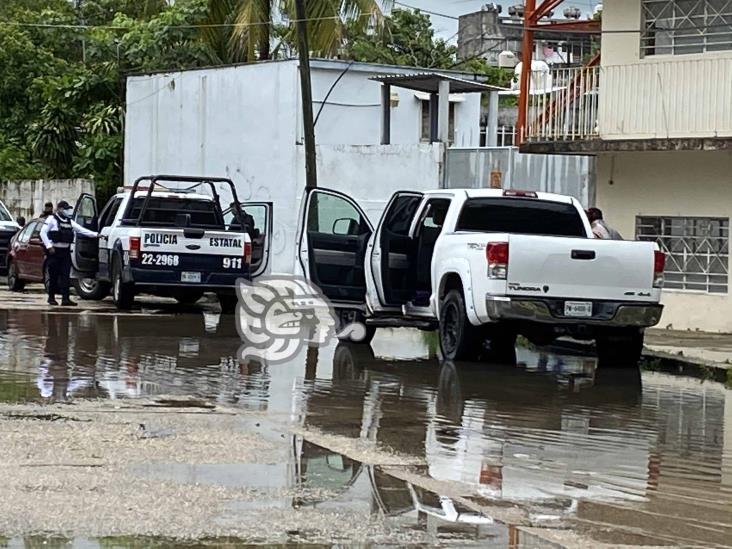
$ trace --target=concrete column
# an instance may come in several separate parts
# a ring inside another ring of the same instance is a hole
[[[433,143],[438,141],[438,96],[435,92],[430,95],[430,142]]]
[[[449,143],[449,106],[450,82],[447,80],[442,80],[439,84],[439,94],[438,99],[439,103],[438,110],[438,140],[448,145]]]
[[[390,144],[391,122],[391,85],[384,83],[381,90],[381,106],[382,110],[381,125],[381,144],[386,145]]]
[[[493,147],[497,146],[498,116],[499,96],[497,91],[491,91],[487,93],[488,97],[487,117],[486,136],[486,147]]]

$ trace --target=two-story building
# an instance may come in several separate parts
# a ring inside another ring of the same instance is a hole
[[[550,94],[527,97],[521,151],[557,154],[593,154],[597,158],[595,201],[609,223],[628,239],[656,240],[667,253],[664,328],[732,332],[732,289],[729,279],[729,226],[732,215],[732,3],[728,0],[614,0],[604,4],[600,61],[581,69],[571,69],[553,80],[564,83]]]

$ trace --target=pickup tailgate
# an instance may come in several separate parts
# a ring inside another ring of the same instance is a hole
[[[249,266],[245,263],[245,243],[250,240],[245,233],[196,229],[155,229],[143,228],[140,232],[140,253],[135,267],[147,272],[157,271],[166,276],[159,282],[172,283],[178,282],[187,283],[219,284],[228,283],[229,276],[245,274]]]
[[[537,296],[561,298],[578,298],[596,300],[634,301],[653,301],[654,254],[655,244],[650,242],[622,241],[525,235],[509,235],[509,261],[507,281],[507,294],[511,296]]]

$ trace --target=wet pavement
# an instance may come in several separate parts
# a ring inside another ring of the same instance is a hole
[[[303,544],[434,545],[520,548],[634,546],[726,547],[732,545],[732,392],[720,384],[654,372],[598,370],[594,358],[518,348],[515,365],[444,363],[437,358],[435,335],[410,330],[380,330],[370,347],[335,343],[319,350],[306,350],[288,364],[241,363],[236,356],[240,343],[233,319],[206,305],[184,310],[170,304],[127,315],[80,311],[0,310],[0,436],[34,436],[63,428],[66,439],[100,436],[94,429],[111,433],[107,446],[71,456],[97,455],[77,464],[85,475],[77,487],[81,492],[107,464],[128,483],[170,488],[170,502],[161,496],[159,505],[173,513],[179,489],[197,494],[178,512],[203,528],[180,535],[210,546],[244,546],[248,543]],[[86,524],[74,514],[64,524],[64,538],[42,538],[45,547],[137,547],[177,545],[175,529],[140,531],[129,525]],[[236,421],[230,428],[249,451],[231,454],[211,433],[210,445],[169,456],[181,437],[202,441],[200,421]],[[0,486],[0,497],[30,498],[43,488],[26,480]],[[10,531],[4,540],[0,529],[0,547],[36,547],[29,531]],[[211,514],[192,517],[209,497],[221,500]],[[36,457],[53,460],[53,446],[38,444]],[[16,455],[18,470],[39,463]],[[53,518],[41,516],[27,528],[37,528]],[[175,423],[185,415],[191,423]]]

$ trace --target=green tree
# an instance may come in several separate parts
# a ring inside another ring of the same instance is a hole
[[[209,11],[208,28],[204,29],[203,36],[205,41],[216,54],[220,62],[227,63],[270,59],[277,50],[272,51],[273,39],[280,38],[280,43],[296,44],[295,25],[288,25],[282,37],[275,31],[277,20],[291,21],[295,19],[295,0],[208,0]],[[309,0],[306,5],[309,46],[313,55],[326,57],[335,55],[345,40],[348,28],[365,30],[371,27],[380,28],[383,21],[383,14],[378,0]],[[391,0],[383,0],[382,5],[391,5]]]
[[[457,48],[434,36],[434,30],[429,16],[419,11],[395,9],[390,16],[385,17],[381,28],[361,28],[355,25],[350,25],[344,53],[347,58],[365,62],[447,69],[454,65],[456,61]]]

